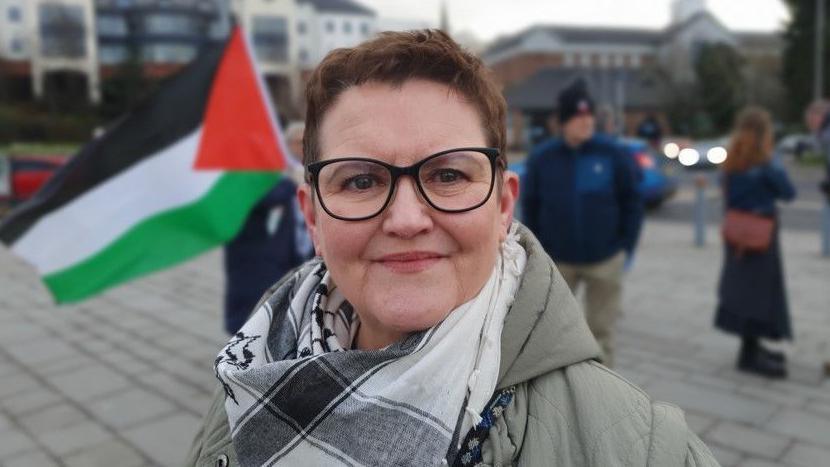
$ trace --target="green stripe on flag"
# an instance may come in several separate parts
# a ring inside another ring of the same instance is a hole
[[[143,221],[97,253],[84,261],[57,272],[44,276],[43,280],[58,303],[67,303],[81,300],[110,287],[140,276],[172,265],[195,256],[230,240],[239,232],[252,207],[268,192],[281,177],[280,173],[242,172],[229,172],[222,176],[205,196],[190,204],[162,212]]]

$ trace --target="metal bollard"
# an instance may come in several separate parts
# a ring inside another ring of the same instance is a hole
[[[826,199],[823,206],[822,225],[822,257],[830,257],[830,199]]]
[[[696,189],[696,198],[694,210],[694,244],[698,247],[703,247],[705,244],[706,222],[706,206],[705,191],[708,184],[707,178],[704,174],[699,174],[694,177],[694,182]]]

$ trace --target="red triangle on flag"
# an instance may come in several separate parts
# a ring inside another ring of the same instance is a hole
[[[213,82],[204,118],[201,139],[194,167],[198,170],[274,171],[285,168],[286,157],[278,140],[278,131],[269,111],[267,97],[260,87],[253,62],[239,27],[235,27],[226,48]]]

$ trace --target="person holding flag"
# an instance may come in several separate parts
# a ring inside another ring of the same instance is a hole
[[[238,235],[225,245],[224,252],[224,265],[226,281],[224,303],[224,326],[227,333],[232,335],[240,329],[265,291],[286,273],[313,256],[313,250],[297,200],[297,185],[294,173],[284,177],[255,205]],[[298,161],[298,170],[302,155],[302,141],[304,126],[299,121],[289,125],[285,132],[290,157]]]

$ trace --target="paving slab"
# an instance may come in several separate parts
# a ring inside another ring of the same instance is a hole
[[[59,403],[62,399],[60,395],[53,390],[42,388],[33,388],[22,393],[16,396],[5,398],[0,401],[0,405],[9,413],[17,417],[52,404]]]
[[[722,467],[733,467],[737,466],[743,457],[741,453],[733,449],[721,446],[722,445],[711,443],[709,447],[716,460],[720,463]]]
[[[13,428],[7,428],[0,431],[0,459],[10,457],[15,454],[29,451],[36,447],[34,441],[25,433],[20,430]]]
[[[115,394],[89,405],[89,409],[96,418],[116,429],[121,429],[138,424],[142,422],[156,418],[163,414],[170,414],[176,407],[166,399],[146,390],[134,388]]]
[[[769,459],[776,459],[780,457],[792,442],[789,438],[731,422],[722,422],[706,433],[703,439],[712,441],[725,446],[729,446],[741,452]]]
[[[141,426],[124,432],[124,437],[132,443],[145,455],[161,465],[179,465],[183,462],[197,429],[200,419],[191,415],[179,414],[150,423],[145,424]]]
[[[130,382],[124,375],[101,365],[97,365],[83,368],[73,372],[53,377],[47,377],[52,385],[68,397],[77,401],[92,401],[98,397],[119,390],[130,387]]]
[[[60,457],[96,445],[113,437],[111,433],[103,427],[91,421],[86,421],[55,430],[50,430],[36,435],[39,441],[53,454]]]
[[[830,450],[825,448],[807,444],[808,443],[795,443],[792,447],[785,455],[781,461],[791,465],[801,467],[815,467],[828,465],[830,458]]]
[[[759,424],[768,419],[778,409],[775,405],[749,399],[736,394],[715,390],[702,386],[690,383],[671,381],[663,381],[649,386],[650,393],[655,397],[662,400],[672,401],[682,407],[695,410],[721,419],[750,424]]]
[[[99,444],[94,445],[72,455],[66,456],[65,461],[66,467],[140,467],[146,465],[147,461],[136,449],[121,441],[110,440]]]
[[[61,467],[56,460],[43,452],[37,451],[31,451],[5,460],[2,464],[5,467]]]
[[[31,433],[42,433],[50,430],[61,429],[70,426],[76,425],[82,422],[88,421],[88,416],[74,404],[65,402],[60,404],[48,406],[38,411],[26,415],[19,418],[19,423]]]
[[[776,415],[767,425],[767,429],[774,432],[802,440],[805,440],[821,446],[826,449],[830,449],[830,418],[824,417],[820,415],[799,410],[789,409],[785,409]]]
[[[752,458],[746,458],[738,464],[737,463],[737,467],[781,467],[785,465],[778,462],[772,462],[768,460]]]

